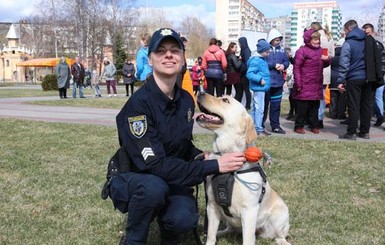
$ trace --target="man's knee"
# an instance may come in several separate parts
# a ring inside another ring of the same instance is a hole
[[[170,230],[168,231],[173,231],[173,233],[181,234],[189,231],[196,227],[199,217],[198,213],[193,214],[190,212],[175,212],[170,219],[169,221],[164,224],[165,229]]]
[[[139,187],[137,191],[139,192],[142,197],[143,204],[147,204],[145,205],[150,206],[156,207],[165,205],[165,202],[167,194],[169,190],[168,186],[166,182],[160,178],[155,176],[149,176],[148,178],[144,178],[144,180]]]
[[[171,197],[170,200],[172,204],[168,207],[166,212],[161,218],[165,229],[174,233],[181,234],[189,231],[193,229],[197,225],[199,217],[199,213],[197,211],[194,200],[193,200],[188,197],[184,198],[176,197]],[[175,199],[179,199],[176,202]]]

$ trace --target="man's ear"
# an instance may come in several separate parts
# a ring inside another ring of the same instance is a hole
[[[148,63],[151,67],[152,66],[152,62],[151,55],[149,55],[148,58]]]

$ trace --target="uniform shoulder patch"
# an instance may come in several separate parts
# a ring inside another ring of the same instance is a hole
[[[128,121],[130,130],[133,135],[138,138],[140,138],[146,133],[147,129],[147,123],[146,116],[144,115],[139,115],[141,116],[129,117],[128,116]]]

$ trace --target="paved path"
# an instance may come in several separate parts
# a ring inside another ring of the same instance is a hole
[[[115,118],[119,110],[115,109],[108,109],[81,107],[55,106],[32,105],[24,103],[24,102],[36,100],[59,100],[58,96],[52,96],[48,97],[34,97],[12,98],[0,98],[0,118],[17,118],[37,121],[92,124],[103,125],[115,127]],[[281,126],[288,132],[284,135],[273,134],[271,137],[288,137],[302,139],[304,139],[338,140],[338,135],[345,133],[346,129],[346,125],[341,125],[338,120],[332,120],[326,117],[324,122],[325,128],[321,130],[320,134],[316,135],[307,130],[305,135],[300,135],[293,132],[294,122],[288,121],[281,117]],[[372,127],[370,133],[371,140],[358,139],[358,141],[367,142],[381,142],[385,143],[385,132],[383,127]],[[200,128],[196,123],[194,129],[194,133],[210,133],[210,131]],[[90,97],[89,97],[86,99],[95,99]]]

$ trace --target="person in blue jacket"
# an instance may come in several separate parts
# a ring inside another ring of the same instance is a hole
[[[265,101],[265,108],[264,112],[263,125],[267,119],[268,114],[269,117],[271,129],[273,133],[283,134],[287,133],[280,127],[280,118],[281,104],[283,91],[284,79],[283,72],[288,68],[290,63],[289,58],[283,47],[281,46],[281,42],[284,36],[277,30],[273,28],[268,34],[267,42],[271,45],[270,53],[267,59],[268,64],[269,68],[271,81],[271,85],[270,90],[266,92]]]
[[[150,34],[146,33],[141,36],[140,45],[141,45],[136,55],[136,76],[137,80],[144,82],[149,74],[152,72],[152,67],[149,65],[148,60],[148,44],[150,40],[151,36]]]
[[[150,225],[156,216],[160,231],[160,244],[177,244],[179,236],[184,233],[191,231],[197,224],[199,216],[193,195],[193,186],[201,183],[208,175],[238,170],[246,160],[243,152],[231,153],[226,153],[214,160],[203,160],[202,156],[208,159],[208,153],[204,153],[195,147],[192,141],[193,119],[195,108],[195,104],[191,95],[177,85],[180,73],[184,64],[184,45],[179,35],[173,29],[161,28],[153,33],[148,50],[149,62],[153,68],[153,73],[147,77],[146,82],[137,92],[133,94],[116,117],[117,126],[120,144],[126,151],[131,164],[131,172],[121,173],[112,179],[111,190],[117,200],[126,202],[128,213],[127,219],[126,234],[122,238],[120,244],[146,244]]]
[[[349,20],[344,24],[345,40],[342,46],[339,64],[339,73],[337,78],[338,88],[340,92],[347,92],[348,111],[349,121],[347,128],[347,132],[343,135],[339,135],[339,139],[354,140],[358,137],[365,139],[370,139],[369,134],[374,101],[374,96],[375,88],[368,78],[369,74],[366,65],[365,59],[366,35],[364,31],[359,28],[357,22],[354,20]],[[360,132],[356,132],[358,128]],[[373,63],[372,67],[375,67]]]
[[[257,133],[257,135],[264,136],[269,136],[270,134],[263,128],[262,123],[264,112],[264,108],[265,94],[270,88],[270,76],[269,69],[267,64],[266,59],[270,52],[270,46],[265,39],[260,39],[257,44],[257,53],[251,57],[248,61],[247,66],[248,67],[246,75],[249,81],[250,85],[250,90],[254,92],[252,98],[254,103],[251,103],[251,113]]]

